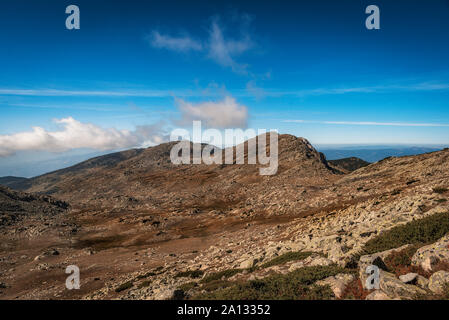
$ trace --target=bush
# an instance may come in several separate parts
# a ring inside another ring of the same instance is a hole
[[[139,275],[135,278],[138,280],[139,280],[152,276],[156,275],[156,273],[152,272],[148,272],[148,273],[141,275]]]
[[[202,283],[206,283],[211,281],[220,280],[224,277],[226,279],[231,277],[243,271],[242,269],[229,269],[227,270],[226,270],[214,273],[207,276],[203,279],[201,281]]]
[[[187,282],[189,283],[185,283],[179,286],[179,289],[184,291],[186,292],[198,286],[199,285],[195,282]]]
[[[346,287],[341,297],[342,300],[365,300],[367,295],[372,291],[365,290],[362,285],[361,280],[358,278],[350,282]]]
[[[302,260],[308,257],[314,253],[312,252],[289,252],[275,258],[268,262],[261,265],[262,268],[272,267],[270,266],[285,264],[286,262],[298,260]]]
[[[171,299],[172,300],[183,300],[187,297],[185,292],[182,290],[176,289],[178,290],[175,290]]]
[[[436,193],[440,194],[444,193],[448,191],[448,189],[443,187],[435,187],[434,189],[433,187],[433,192]]]
[[[147,281],[143,281],[141,284],[140,283],[138,287],[139,289],[150,286],[151,285],[151,281],[146,280]]]
[[[178,273],[173,277],[177,278],[182,277],[199,278],[204,274],[204,272],[200,270],[192,270],[194,271],[190,271],[180,272]]]
[[[213,280],[201,286],[201,290],[204,290],[208,292],[212,292],[217,290],[226,288],[231,286],[234,285],[233,283],[225,280]]]
[[[443,213],[437,213],[427,217],[409,222],[403,225],[397,226],[380,234],[366,243],[362,250],[362,254],[370,254],[400,247],[406,244],[425,244],[435,242],[444,236],[449,230],[449,215],[448,211]]]
[[[320,299],[330,299],[335,296],[328,286],[317,286],[313,284],[317,281],[341,273],[353,272],[334,265],[331,266],[318,266],[301,268],[285,275],[276,274],[261,280],[256,280],[234,285],[230,287],[212,292],[196,296],[194,299],[229,300],[264,300],[268,299],[275,300],[288,300],[297,299],[304,300],[311,299],[315,300]]]
[[[416,244],[411,246],[400,251],[395,250],[388,256],[384,259],[384,261],[389,271],[394,273],[398,276],[403,275],[409,273],[417,273],[427,278],[431,275],[420,267],[411,265],[411,261],[413,256],[416,252],[422,245],[420,244]]]
[[[127,281],[129,282],[126,282],[122,284],[115,289],[115,293],[116,291],[117,293],[128,289],[132,287],[133,286],[133,282],[131,281]]]

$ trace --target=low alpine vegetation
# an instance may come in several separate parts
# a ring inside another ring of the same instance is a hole
[[[442,213],[437,213],[427,217],[409,222],[403,225],[397,226],[380,234],[366,243],[363,249],[363,254],[370,254],[400,247],[406,244],[423,244],[435,242],[444,236],[449,230],[449,212],[444,212]]]
[[[217,290],[213,292],[200,294],[194,297],[194,299],[219,300],[239,300],[276,299],[287,300],[298,299],[302,300],[313,299],[331,299],[335,296],[328,286],[318,286],[313,284],[317,281],[341,273],[352,273],[352,270],[342,268],[335,265],[330,266],[321,266],[305,267],[294,271],[285,275],[276,274],[263,279],[234,284],[227,288]]]
[[[273,259],[272,260],[261,265],[262,268],[265,268],[277,265],[285,264],[287,262],[292,261],[303,260],[313,254],[313,252],[288,252],[286,253],[281,255]]]

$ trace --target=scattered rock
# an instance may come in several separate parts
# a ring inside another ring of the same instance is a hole
[[[412,299],[420,294],[426,294],[426,291],[416,286],[408,284],[403,283],[401,280],[397,279],[395,275],[385,271],[381,270],[380,273],[380,289],[387,294],[390,298],[408,299]]]
[[[365,255],[360,257],[358,265],[359,267],[359,277],[361,281],[363,288],[366,289],[366,279],[370,276],[366,272],[367,267],[371,265],[376,265],[380,270],[389,271],[385,264],[383,260],[387,257],[394,251],[401,251],[409,247],[411,245],[405,245],[398,248],[388,250],[370,255]]]
[[[441,294],[443,293],[445,288],[449,283],[449,272],[443,271],[438,271],[433,274],[429,279],[428,288],[433,292],[437,294]]]
[[[334,294],[335,294],[336,298],[341,298],[343,294],[345,289],[350,282],[354,280],[355,276],[351,274],[337,274],[336,276],[332,276],[316,282],[316,284],[321,286],[328,285],[329,285]]]
[[[414,284],[416,281],[416,277],[417,279],[418,274],[414,273],[407,273],[409,274],[399,276],[399,278],[403,283],[410,284]]]
[[[449,263],[449,234],[442,238],[438,241],[430,245],[422,247],[413,255],[412,260],[412,265],[419,266],[423,268],[424,270],[429,272],[433,271],[435,265],[440,261],[444,262]]]
[[[250,258],[246,260],[245,260],[240,264],[240,268],[243,269],[248,269],[254,266],[255,262],[255,259],[254,258]]]
[[[389,296],[382,291],[380,290],[375,290],[367,296],[366,297],[365,299],[368,300],[392,300]]]
[[[166,300],[171,299],[174,295],[175,290],[170,288],[169,289],[165,288],[161,289],[159,289],[154,292],[154,299],[157,300]]]
[[[416,278],[415,282],[416,282],[415,284],[420,287],[424,289],[428,289],[429,280],[426,278],[420,275],[419,274]]]

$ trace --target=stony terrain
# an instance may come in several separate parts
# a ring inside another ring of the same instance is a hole
[[[285,279],[295,276],[304,298],[410,299],[419,298],[437,298],[444,294],[449,273],[444,263],[449,261],[447,238],[431,230],[432,236],[421,244],[413,243],[412,262],[382,269],[379,290],[368,290],[364,282],[366,265],[388,263],[392,252],[400,256],[407,247],[399,246],[369,253],[366,249],[389,230],[449,211],[448,195],[449,177],[449,150],[413,156],[388,158],[352,171],[328,162],[307,140],[282,134],[279,138],[279,170],[275,176],[259,176],[258,165],[172,165],[169,158],[172,143],[145,149],[131,150],[92,159],[72,167],[27,180],[27,187],[16,201],[23,203],[23,197],[33,197],[33,207],[20,206],[20,223],[2,223],[0,259],[0,299],[62,299],[71,298],[94,299],[145,299],[245,297],[247,287],[259,283],[269,287],[269,281],[292,282]],[[81,290],[65,289],[65,267],[72,264],[79,266],[81,273]],[[0,199],[2,217],[11,217],[9,204],[11,200]],[[46,219],[35,220],[35,211]],[[48,205],[58,208],[56,212],[46,209]],[[69,208],[58,204],[69,203]]]

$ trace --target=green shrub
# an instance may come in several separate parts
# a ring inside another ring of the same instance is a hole
[[[115,293],[116,291],[117,293],[128,289],[132,287],[133,286],[133,282],[131,281],[127,281],[129,282],[126,282],[122,284],[115,289]]]
[[[300,299],[304,300],[309,299],[330,299],[334,297],[333,293],[328,286],[324,287],[313,285],[316,281],[341,273],[348,273],[353,271],[333,265],[331,266],[318,266],[301,268],[285,275],[278,274],[270,276],[261,280],[250,281],[233,285],[230,287],[212,292],[199,295],[193,299],[230,300],[245,300],[276,299],[285,300]]]
[[[243,270],[241,269],[228,269],[226,270],[214,273],[211,274],[206,276],[205,278],[201,280],[202,283],[206,283],[211,281],[220,280],[224,277],[225,279],[229,278],[235,275],[236,274],[243,272]]]
[[[195,282],[187,282],[189,283],[185,283],[179,286],[179,289],[184,291],[185,292],[186,292],[198,286],[199,285]]]
[[[380,234],[366,243],[362,250],[362,254],[370,254],[387,250],[400,247],[406,244],[424,244],[434,242],[443,237],[449,230],[449,215],[448,211],[443,213],[437,213],[427,217],[409,222],[403,225],[397,226]]]
[[[285,264],[286,262],[298,260],[302,260],[308,257],[314,253],[311,252],[288,252],[286,253],[281,255],[275,258],[270,261],[263,264],[260,266],[263,268],[272,267],[270,266]]]
[[[211,281],[202,285],[200,289],[208,292],[212,292],[217,290],[226,288],[231,286],[235,284],[231,282],[224,280],[215,280]]]
[[[435,187],[434,189],[433,187],[433,192],[436,193],[440,194],[444,193],[448,191],[448,189],[443,187]]]
[[[148,273],[141,275],[139,275],[135,278],[138,280],[139,280],[152,276],[156,275],[156,273],[152,272],[148,272]]]
[[[204,272],[200,270],[189,270],[191,271],[186,271],[177,273],[174,277],[177,278],[182,277],[199,278],[204,274]]]
[[[171,299],[172,300],[184,300],[187,296],[185,292],[182,290],[179,289],[175,290]]]
[[[141,284],[140,283],[138,287],[139,289],[150,286],[151,285],[151,281],[146,280],[147,281],[143,281]]]
[[[413,256],[419,248],[421,245],[417,244],[419,245],[413,245],[400,251],[395,250],[388,255],[384,260],[385,263],[390,270],[395,270],[400,267],[407,266],[411,265],[411,260]]]

